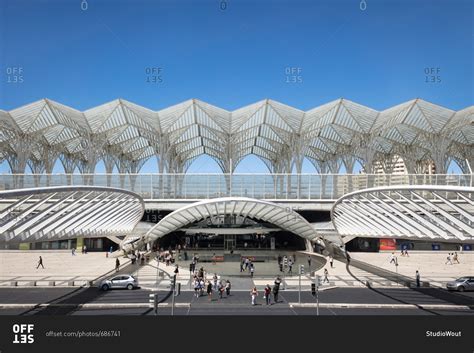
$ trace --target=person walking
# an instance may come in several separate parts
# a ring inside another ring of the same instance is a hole
[[[83,248],[84,250],[84,254],[87,254],[87,247],[85,244]]]
[[[288,273],[292,275],[292,270],[293,262],[291,258],[289,259],[288,260]]]
[[[244,270],[244,266],[245,260],[246,259],[242,258],[240,264],[240,272],[243,272]]]
[[[194,287],[195,297],[197,298],[199,297],[200,287],[200,283],[198,278],[195,278],[194,281]]]
[[[119,271],[120,263],[119,259],[117,257],[115,267],[116,272],[117,272]]]
[[[209,281],[208,280],[207,289],[207,294],[210,302],[211,300],[212,302],[212,294],[213,288],[211,287],[213,287],[211,282]]]
[[[396,259],[394,252],[393,251],[390,257],[390,264],[393,263],[397,262],[396,261],[395,259]]]
[[[264,290],[264,296],[266,303],[266,305],[270,305],[271,303],[271,289],[270,285],[267,284]]]
[[[231,283],[228,279],[226,282],[225,288],[226,292],[226,296],[230,296],[231,290]]]
[[[36,268],[37,269],[38,269],[40,265],[44,270],[43,260],[41,256],[39,256],[39,259],[38,264]]]
[[[76,249],[74,248],[72,248],[71,251],[72,256],[75,256],[75,253]]]
[[[253,264],[252,265],[250,268],[250,275],[252,279],[254,275],[254,269],[255,271]]]
[[[224,287],[221,280],[219,280],[217,286],[218,294],[220,299],[222,299],[224,290]]]
[[[333,258],[334,257],[330,256],[330,262],[329,260],[330,264],[330,267],[333,268],[334,268],[333,263]]]
[[[278,276],[275,280],[273,290],[274,299],[275,305],[278,301],[279,290],[280,288],[281,280]]]
[[[245,258],[245,269],[244,267],[245,271],[247,271],[249,266],[250,262],[249,258]]]
[[[256,287],[253,287],[252,291],[251,289],[251,301],[252,305],[256,305],[256,299],[258,295],[258,291],[257,291]]]
[[[447,260],[445,263],[445,265],[449,263],[451,265],[453,265],[451,253],[448,253]]]
[[[453,262],[457,262],[455,263],[460,264],[459,260],[458,259],[458,255],[456,251],[453,256]]]
[[[327,268],[325,268],[324,271],[324,277],[323,282],[324,284],[327,280],[327,283],[329,283],[328,275],[329,275]]]
[[[205,282],[203,278],[200,278],[199,281],[199,296],[202,296],[204,292],[205,284]]]
[[[416,270],[416,286],[419,287],[420,287],[420,274],[418,270]]]

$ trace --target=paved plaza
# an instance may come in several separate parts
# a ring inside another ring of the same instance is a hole
[[[416,270],[420,271],[421,280],[430,282],[430,286],[437,286],[444,287],[447,282],[463,276],[474,276],[474,252],[458,252],[458,258],[460,263],[446,264],[449,251],[410,251],[408,256],[401,256],[399,251],[394,252],[398,263],[398,268],[395,267],[394,263],[390,263],[392,251],[377,253],[351,253],[352,258],[369,264],[378,267],[394,272],[398,271],[399,274],[415,279]]]
[[[22,251],[4,250],[0,252],[0,286],[11,286],[13,282],[17,282],[17,286],[32,286],[34,282],[38,286],[59,286],[78,286],[87,285],[87,281],[92,281],[115,269],[115,263],[116,259],[112,257],[106,257],[106,252],[89,252],[83,255],[79,250],[74,257],[70,250],[58,251]],[[44,268],[41,267],[37,268],[39,256],[42,256]],[[120,258],[121,265],[129,264],[130,260],[124,258]]]

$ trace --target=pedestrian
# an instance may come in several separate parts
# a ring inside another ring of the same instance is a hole
[[[243,272],[244,270],[244,265],[245,261],[244,258],[242,258],[240,264],[240,272]]]
[[[333,268],[334,268],[333,263],[333,258],[334,257],[330,256],[330,267]]]
[[[36,269],[40,268],[38,267],[41,266],[44,270],[43,260],[41,256],[39,256],[39,259],[38,264]]]
[[[200,278],[199,283],[199,296],[202,296],[204,292],[205,284],[204,279],[202,278]]]
[[[396,262],[395,258],[396,258],[394,253],[393,251],[390,257],[390,263],[395,263]]]
[[[204,278],[204,270],[202,266],[199,270],[198,275],[199,278]]]
[[[461,264],[460,263],[458,259],[458,255],[456,251],[453,256],[453,261],[457,263],[457,264]]]
[[[72,256],[75,256],[75,253],[76,249],[74,248],[72,248],[71,251]]]
[[[245,258],[245,272],[247,270],[250,262],[249,258]]]
[[[221,281],[222,280],[219,280],[217,286],[218,294],[220,299],[222,299],[224,290],[224,287]]]
[[[119,259],[117,257],[115,267],[116,272],[117,272],[119,271],[120,263]]]
[[[420,274],[418,270],[416,270],[416,286],[419,287],[420,287]]]
[[[258,291],[257,291],[256,287],[252,287],[254,288],[252,289],[250,295],[251,293],[251,301],[252,305],[256,305],[256,299],[258,295]]]
[[[209,280],[208,282],[207,287],[207,294],[210,302],[211,300],[212,302],[212,290],[213,292],[212,284]]]
[[[325,283],[327,281],[329,283],[328,275],[329,275],[327,268],[325,268],[324,271],[324,276],[323,283]]]
[[[308,256],[307,260],[309,269],[311,272],[311,263],[312,259],[311,261],[311,256]]]
[[[250,274],[253,279],[254,273],[254,267],[252,263],[252,266],[250,268]]]
[[[445,263],[446,264],[450,263],[448,264],[453,265],[451,253],[448,253],[447,260]]]
[[[266,305],[270,305],[271,303],[271,289],[270,285],[267,284],[264,290],[264,296],[266,303]]]
[[[87,247],[88,246],[84,245],[84,254],[87,254]]]
[[[291,274],[292,274],[292,270],[293,262],[291,258],[289,259],[288,260],[288,273]]]
[[[230,296],[231,288],[231,283],[228,279],[226,282],[225,288],[226,292],[226,296]]]
[[[200,288],[200,282],[198,278],[195,278],[194,283],[194,289],[196,298],[200,297],[199,296]]]
[[[278,277],[277,277],[274,282],[273,292],[274,298],[274,302],[277,303],[278,301],[278,297],[281,281],[282,280]]]

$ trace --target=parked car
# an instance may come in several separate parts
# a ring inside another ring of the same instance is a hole
[[[456,281],[448,282],[446,286],[448,290],[459,291],[461,292],[470,290],[474,290],[474,277],[466,276],[467,277],[462,277],[455,280]]]
[[[110,289],[122,288],[126,288],[130,290],[135,289],[133,288],[138,288],[138,281],[134,276],[130,275],[126,275],[121,274],[123,275],[116,275],[116,276],[109,279],[106,279],[100,282],[99,287],[102,290],[106,291]]]

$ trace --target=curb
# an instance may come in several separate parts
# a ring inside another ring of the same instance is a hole
[[[321,308],[371,308],[375,309],[379,308],[390,309],[426,309],[430,310],[441,309],[468,310],[472,309],[470,307],[465,305],[437,304],[369,304],[347,303],[320,303],[319,306]],[[297,307],[306,308],[316,308],[318,304],[314,303],[289,303],[290,307],[299,308]]]
[[[59,307],[89,308],[93,309],[108,308],[151,308],[150,303],[104,303],[68,304],[63,303],[39,304],[26,303],[24,304],[0,304],[0,309],[15,309],[19,308],[23,309],[36,308]],[[189,308],[191,303],[175,303],[175,307],[184,307]],[[159,303],[158,306],[161,307],[169,307],[172,305],[169,303]]]

